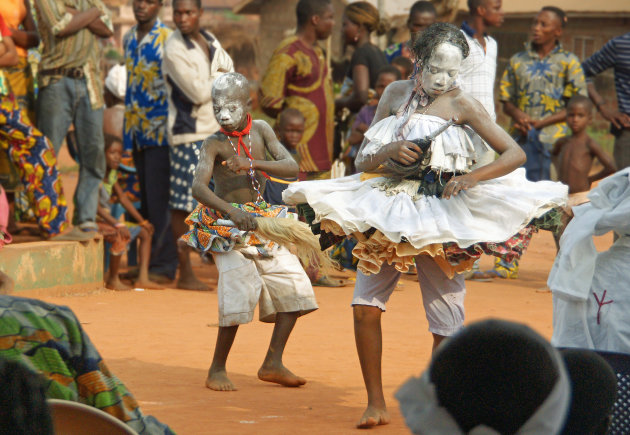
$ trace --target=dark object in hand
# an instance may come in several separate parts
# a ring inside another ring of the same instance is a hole
[[[451,119],[439,128],[424,138],[415,139],[408,141],[417,145],[422,150],[422,154],[419,159],[412,163],[407,165],[392,159],[388,159],[385,163],[385,165],[388,175],[398,178],[415,179],[419,179],[422,164],[427,165],[430,159],[430,146],[434,139],[452,125],[454,124],[455,120]]]

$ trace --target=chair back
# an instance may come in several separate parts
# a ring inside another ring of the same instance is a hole
[[[130,428],[121,421],[109,414],[94,407],[80,403],[71,401],[55,399],[47,399],[51,412],[56,435],[82,435],[86,434],[95,435],[139,435],[135,431]]]
[[[615,402],[614,407],[611,424],[608,433],[610,435],[626,435],[630,434],[630,354],[619,353],[595,350],[595,352],[601,356],[607,361],[614,371],[617,377],[617,398]]]

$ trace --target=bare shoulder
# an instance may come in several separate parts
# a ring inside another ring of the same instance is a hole
[[[389,112],[395,112],[406,100],[410,96],[415,84],[413,80],[399,80],[401,81],[396,81],[387,86],[381,98],[381,102],[379,103],[387,106]]]
[[[491,119],[489,115],[481,103],[469,94],[459,89],[455,89],[444,95],[450,97],[451,106],[459,121],[458,123],[480,122]]]
[[[266,121],[262,120],[253,120],[252,123],[252,129],[262,134],[264,132],[272,131],[271,127]]]

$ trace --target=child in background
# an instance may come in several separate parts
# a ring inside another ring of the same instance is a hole
[[[106,280],[105,287],[114,290],[130,290],[130,287],[120,282],[119,271],[121,258],[129,243],[138,238],[140,239],[140,260],[138,277],[134,284],[136,288],[162,289],[162,287],[148,278],[148,271],[151,248],[151,240],[154,230],[153,226],[140,215],[118,183],[118,169],[120,165],[123,149],[121,140],[106,133],[105,138],[106,175],[99,191],[99,204],[97,212],[99,231],[103,234],[105,241],[111,244],[110,253],[110,264]],[[110,208],[112,200],[120,203],[123,207],[139,224],[126,223],[120,222],[111,215]]]
[[[401,79],[401,74],[399,69],[393,65],[388,65],[379,70],[375,87],[375,94],[371,101],[360,109],[354,121],[351,132],[348,138],[348,146],[345,151],[343,157],[347,167],[352,168],[351,174],[355,174],[354,165],[354,161],[360,146],[363,141],[365,131],[369,128],[375,115],[379,100],[387,86],[393,82]]]
[[[289,152],[298,163],[300,162],[300,148],[308,145],[301,143],[305,127],[305,119],[303,114],[298,110],[294,108],[286,108],[280,114],[274,130],[279,141]],[[285,178],[269,176],[266,185],[263,197],[266,202],[273,205],[284,205],[282,198],[282,193],[287,187],[291,183],[298,181],[298,177]]]
[[[616,172],[617,168],[612,158],[588,135],[586,130],[592,119],[593,105],[589,98],[581,95],[576,95],[568,102],[566,120],[572,134],[558,140],[555,144],[551,153],[553,162],[558,174],[559,181],[569,185],[569,201],[564,209],[563,228],[559,234],[555,234],[557,247],[561,233],[573,216],[572,207],[590,201],[587,197],[592,183]],[[604,167],[593,175],[589,176],[595,156]]]
[[[399,70],[401,75],[401,79],[405,80],[410,79],[414,71],[414,65],[412,61],[408,58],[402,56],[398,56],[391,61],[391,65],[395,67]]]

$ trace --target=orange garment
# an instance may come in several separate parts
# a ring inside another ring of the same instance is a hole
[[[0,3],[0,15],[2,15],[7,26],[12,29],[16,29],[24,20],[26,18],[27,12],[25,0],[2,0]],[[23,48],[16,46],[16,50],[19,57],[27,57],[27,51]]]

